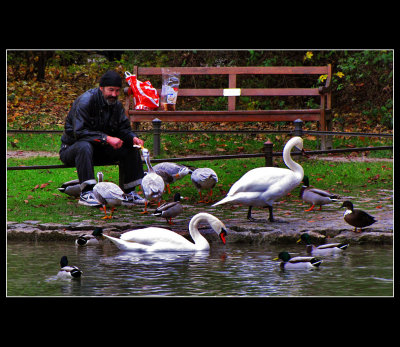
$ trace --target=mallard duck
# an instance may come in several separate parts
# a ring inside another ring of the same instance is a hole
[[[100,227],[96,227],[91,234],[83,234],[78,237],[75,242],[76,245],[81,246],[94,245],[99,243],[99,240],[102,235],[102,233],[103,229]]]
[[[156,227],[150,227],[142,229],[133,230],[123,233],[118,239],[107,235],[103,235],[112,241],[119,249],[127,251],[146,252],[181,252],[208,251],[210,247],[209,243],[200,233],[198,229],[199,223],[203,221],[208,223],[214,231],[218,234],[221,241],[225,244],[227,231],[224,223],[214,216],[207,213],[199,213],[192,217],[189,224],[189,232],[194,242],[194,244],[184,237],[170,230]]]
[[[148,201],[153,200],[157,201],[159,207],[160,203],[161,197],[164,191],[165,187],[164,181],[161,176],[156,173],[153,168],[150,161],[150,157],[149,150],[145,148],[142,148],[142,154],[148,169],[147,174],[143,177],[141,185],[146,199],[144,211],[141,213],[148,213],[147,208]]]
[[[282,260],[281,264],[280,262],[280,267],[283,269],[312,269],[317,268],[321,265],[322,261],[321,259],[315,257],[309,256],[300,256],[294,257],[292,258],[289,253],[285,251],[286,252],[280,252],[277,258],[273,259],[276,260]]]
[[[193,170],[187,166],[171,162],[163,162],[154,166],[153,168],[156,173],[162,177],[167,188],[169,194],[171,193],[170,184],[180,179],[193,172]]]
[[[193,183],[198,191],[200,199],[198,202],[200,203],[202,202],[207,203],[211,201],[211,197],[213,193],[212,189],[213,189],[218,181],[218,177],[215,171],[209,168],[199,168],[194,170],[191,175],[191,179]],[[209,191],[208,195],[209,201],[203,200],[201,190]]]
[[[377,222],[374,217],[370,215],[364,211],[358,209],[354,209],[353,206],[352,202],[348,201],[344,201],[341,207],[339,208],[341,208],[345,207],[346,209],[343,215],[344,220],[350,225],[355,227],[354,232],[357,232],[357,227],[361,229],[358,232],[361,232],[363,228],[373,224],[373,223]]]
[[[303,201],[313,204],[310,208],[305,210],[306,212],[314,210],[315,204],[320,206],[318,210],[321,210],[323,205],[329,204],[338,200],[338,196],[323,190],[315,188],[309,186],[309,179],[306,175],[303,178],[303,185],[300,190],[300,197]]]
[[[174,195],[174,201],[172,202],[167,202],[161,205],[157,208],[153,214],[153,215],[162,217],[166,219],[168,223],[168,224],[173,225],[172,218],[174,218],[183,212],[183,207],[181,203],[180,202],[181,198],[181,194],[179,192]]]
[[[97,175],[98,179],[98,183],[93,187],[93,193],[98,201],[102,204],[102,208],[105,214],[105,216],[101,219],[111,219],[116,206],[120,206],[123,201],[127,202],[127,196],[118,185],[112,182],[103,182],[103,173],[98,171]],[[110,215],[107,215],[106,206],[107,205],[111,206],[111,210]]]
[[[79,184],[79,179],[75,179],[70,181],[69,181],[62,184],[58,189],[61,192],[73,197],[79,197],[81,193],[80,182]]]
[[[336,254],[344,252],[342,251],[346,249],[347,249],[349,245],[348,243],[333,243],[325,244],[318,246],[316,246],[312,245],[310,235],[307,233],[303,233],[297,242],[298,243],[302,241],[306,243],[307,244],[306,249],[307,253],[309,253],[315,255],[327,256]]]
[[[303,147],[303,140],[299,137],[294,137],[287,142],[284,148],[283,155],[283,160],[289,169],[273,167],[263,167],[252,169],[242,176],[238,181],[233,184],[225,198],[213,205],[214,206],[227,203],[237,203],[249,206],[247,217],[248,220],[255,221],[251,216],[252,206],[268,207],[269,211],[269,221],[272,222],[276,221],[273,216],[273,203],[278,199],[286,195],[301,183],[303,178],[304,172],[302,167],[291,159],[290,153],[291,149],[295,146],[304,152]]]
[[[66,256],[62,256],[60,263],[61,268],[57,275],[58,278],[80,278],[83,272],[77,267],[75,266],[68,266],[68,260]]]

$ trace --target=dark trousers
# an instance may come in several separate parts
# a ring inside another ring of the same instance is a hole
[[[131,146],[124,145],[120,148],[115,150],[109,145],[101,145],[93,144],[89,142],[80,140],[69,146],[62,145],[59,153],[61,161],[67,165],[76,166],[79,180],[82,190],[88,185],[93,185],[97,183],[94,174],[94,166],[114,163],[118,161],[124,178],[122,189],[126,192],[130,191],[136,186],[140,184],[144,174],[142,163],[139,150]]]

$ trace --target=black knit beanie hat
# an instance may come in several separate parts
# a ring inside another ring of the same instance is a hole
[[[122,80],[119,74],[116,72],[112,70],[108,70],[100,79],[100,84],[99,82],[100,87],[112,86],[117,87],[122,87]]]

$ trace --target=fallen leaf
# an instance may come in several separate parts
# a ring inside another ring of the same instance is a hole
[[[378,209],[382,208],[382,205],[379,205],[375,207]]]
[[[40,189],[41,189],[47,186],[48,185],[50,184],[48,183],[44,183],[40,185]]]

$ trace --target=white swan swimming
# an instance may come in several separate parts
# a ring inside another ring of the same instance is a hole
[[[302,180],[304,175],[304,171],[301,165],[293,161],[290,155],[290,152],[294,146],[303,151],[303,140],[299,137],[294,137],[285,144],[283,155],[283,160],[289,169],[273,167],[263,167],[252,169],[245,174],[236,182],[231,187],[226,197],[213,205],[214,206],[226,203],[240,203],[249,206],[247,217],[250,220],[254,220],[251,216],[251,211],[253,206],[268,207],[269,211],[269,221],[274,223],[272,204],[278,199],[284,196],[298,186]]]
[[[206,221],[219,236],[222,242],[225,244],[225,237],[227,233],[226,227],[219,219],[212,215],[207,213],[198,213],[190,219],[189,228],[189,232],[194,242],[194,244],[184,237],[170,230],[156,227],[150,227],[142,229],[132,230],[124,233],[118,238],[112,237],[104,234],[103,236],[112,241],[119,249],[127,251],[148,252],[168,252],[172,251],[179,252],[208,251],[210,247],[209,243],[200,233],[198,229],[199,222]]]

